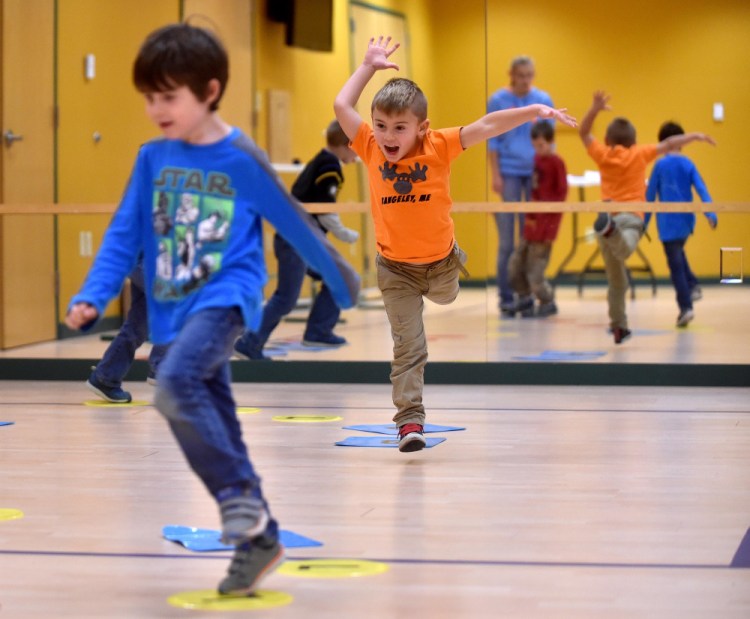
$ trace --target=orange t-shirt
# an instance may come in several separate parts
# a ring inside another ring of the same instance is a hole
[[[394,164],[388,163],[376,142],[372,128],[364,121],[360,126],[351,146],[367,167],[370,189],[370,198],[378,252],[387,259],[401,262],[425,264],[443,259],[450,253],[454,244],[454,224],[450,214],[452,203],[450,195],[450,163],[464,150],[460,141],[460,127],[441,130],[428,130],[415,156],[402,159]]]
[[[645,201],[646,183],[646,172],[648,164],[655,160],[658,154],[656,145],[634,145],[628,148],[618,145],[611,148],[595,140],[588,146],[587,152],[599,167],[601,178],[601,199],[619,202],[626,202]]]

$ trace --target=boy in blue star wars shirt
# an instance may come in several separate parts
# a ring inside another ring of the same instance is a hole
[[[152,342],[171,345],[160,367],[154,403],[167,420],[190,465],[219,505],[225,542],[237,545],[227,576],[219,584],[220,593],[247,594],[284,558],[276,523],[270,512],[246,449],[231,392],[229,359],[234,341],[246,326],[255,328],[262,304],[262,288],[266,280],[262,241],[262,218],[266,218],[326,281],[336,301],[345,308],[355,304],[359,278],[331,246],[310,216],[292,199],[272,172],[262,152],[241,131],[226,124],[216,113],[228,79],[228,59],[222,44],[207,31],[185,24],[162,27],[147,38],[136,57],[133,74],[135,86],[145,97],[147,114],[164,136],[141,147],[126,192],[111,222],[91,270],[80,292],[72,299],[65,322],[71,328],[87,328],[98,318],[142,253]]]

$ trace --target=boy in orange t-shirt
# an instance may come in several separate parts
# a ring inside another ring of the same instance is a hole
[[[592,106],[584,117],[579,128],[579,134],[588,153],[597,164],[601,175],[601,196],[604,201],[625,202],[645,202],[647,167],[659,155],[694,141],[704,141],[714,144],[713,139],[702,133],[692,133],[672,136],[656,144],[646,145],[637,145],[635,127],[626,118],[615,118],[607,128],[604,145],[597,141],[591,133],[598,112],[609,110],[609,95],[602,91],[595,91]],[[642,212],[604,212],[599,214],[594,225],[605,266],[608,283],[608,302],[610,325],[615,344],[620,344],[631,336],[625,309],[628,280],[625,262],[635,249],[644,230]]]
[[[466,126],[440,130],[430,130],[425,96],[416,84],[409,79],[393,78],[375,96],[371,105],[372,127],[363,121],[355,106],[365,87],[377,70],[399,68],[387,60],[400,44],[390,45],[391,37],[371,39],[364,59],[337,95],[334,106],[337,119],[367,168],[377,248],[377,278],[392,331],[394,354],[390,378],[393,386],[393,400],[397,410],[394,420],[399,429],[399,451],[409,452],[422,449],[425,445],[423,430],[425,415],[422,397],[427,350],[422,314],[424,297],[440,305],[454,302],[459,290],[458,277],[467,257],[455,242],[449,183],[450,163],[465,149],[534,119],[547,117],[575,127],[575,120],[560,110],[539,104],[493,112]]]

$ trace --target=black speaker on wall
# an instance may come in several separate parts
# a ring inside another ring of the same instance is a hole
[[[286,45],[317,51],[333,51],[333,0],[267,0],[267,15],[270,20],[286,24]]]
[[[272,21],[283,23],[289,23],[293,10],[294,4],[294,0],[267,0],[267,16]]]

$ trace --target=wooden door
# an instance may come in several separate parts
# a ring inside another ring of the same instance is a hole
[[[80,0],[58,1],[57,34],[57,59],[59,122],[58,133],[58,198],[61,203],[117,203],[127,183],[139,146],[160,133],[144,114],[144,100],[132,85],[132,66],[139,48],[146,36],[156,28],[179,21],[180,0],[130,0],[124,1]],[[90,268],[110,219],[107,215],[69,215],[60,217],[58,226],[59,312],[64,312],[70,299],[79,289]],[[104,313],[111,320],[100,324],[115,323],[120,312],[120,304],[116,299]],[[94,69],[87,74],[84,70],[86,57]]]
[[[0,104],[2,140],[0,147],[0,202],[7,205],[48,204],[54,201],[54,95],[53,91],[54,39],[54,0],[1,0],[2,80],[0,87]],[[53,339],[56,335],[54,231],[54,217],[50,215],[21,215],[0,215],[0,345],[2,349]]]

